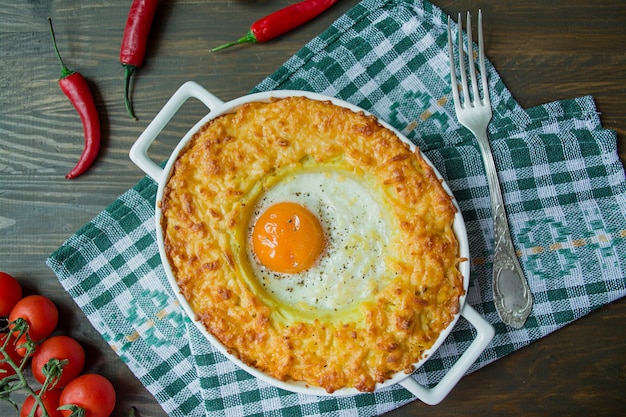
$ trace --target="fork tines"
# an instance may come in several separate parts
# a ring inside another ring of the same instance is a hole
[[[467,49],[469,57],[468,63],[471,86],[471,96],[468,84],[466,66],[466,59],[463,44],[463,30],[462,26],[461,13],[458,14],[458,43],[459,65],[463,95],[463,100],[460,99],[458,88],[452,88],[455,105],[455,107],[465,108],[468,104],[472,107],[479,105],[490,107],[490,103],[488,91],[487,74],[485,66],[485,59],[483,41],[482,18],[481,10],[478,11],[478,42],[479,50],[478,63],[480,68],[483,97],[481,98],[479,91],[479,86],[477,80],[476,69],[474,63],[471,18],[471,14],[467,11]],[[452,41],[451,24],[451,18],[448,16],[448,43],[451,72],[451,80],[453,86],[458,86],[454,61],[454,50]]]

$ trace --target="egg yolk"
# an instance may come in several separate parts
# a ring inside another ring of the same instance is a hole
[[[282,202],[273,205],[266,209],[257,220],[252,231],[252,242],[253,250],[259,262],[271,270],[280,273],[296,273],[301,272],[311,267],[321,255],[324,249],[324,234],[323,229],[317,217],[302,205],[291,202]]]

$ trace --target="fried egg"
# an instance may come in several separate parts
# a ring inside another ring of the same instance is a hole
[[[277,301],[302,311],[332,312],[346,309],[372,296],[391,278],[384,261],[386,249],[392,237],[391,226],[379,198],[362,179],[350,172],[338,170],[313,170],[289,174],[263,192],[255,205],[248,228],[247,256],[254,275],[264,290]]]

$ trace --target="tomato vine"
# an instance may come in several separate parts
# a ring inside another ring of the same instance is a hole
[[[76,417],[88,414],[103,417],[110,416],[115,405],[115,391],[110,381],[101,375],[93,374],[81,374],[85,358],[82,346],[73,338],[63,335],[52,335],[56,328],[58,320],[57,309],[52,300],[40,295],[32,295],[22,298],[21,287],[13,277],[0,271],[0,305],[3,309],[0,313],[0,399],[8,402],[19,412],[20,417]],[[21,406],[14,401],[13,394],[18,392],[26,394],[26,399]],[[37,384],[30,382],[27,364],[31,364],[32,377]],[[95,398],[99,401],[84,402],[84,398]]]
[[[13,371],[13,375],[8,375],[8,371],[0,373],[0,399],[7,401],[13,405],[18,411],[19,407],[11,397],[12,392],[24,391],[35,399],[36,406],[32,408],[30,415],[34,416],[38,406],[42,411],[42,416],[49,417],[48,413],[44,406],[42,395],[46,390],[49,385],[49,378],[47,377],[38,394],[29,384],[24,373],[24,368],[30,356],[36,347],[36,343],[31,340],[26,331],[27,326],[22,318],[13,323],[15,325],[13,328],[19,327],[17,339],[10,333],[8,333],[9,325],[0,330],[0,333],[4,334],[2,345],[0,347],[0,353],[2,356],[0,363],[7,364]],[[26,355],[17,360],[15,356],[10,353],[10,349],[15,349],[23,345],[18,345],[16,341],[25,334],[26,339]]]

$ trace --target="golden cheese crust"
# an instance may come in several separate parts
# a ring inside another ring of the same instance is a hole
[[[252,367],[283,381],[295,380],[333,392],[345,386],[368,392],[401,370],[409,373],[459,311],[459,299],[464,293],[463,278],[459,271],[459,246],[452,227],[456,211],[451,199],[428,164],[393,133],[379,124],[375,118],[324,102],[297,96],[268,102],[244,104],[233,113],[221,116],[209,122],[194,135],[176,161],[161,202],[165,249],[174,275],[182,293],[206,328],[233,354]],[[250,204],[257,196],[263,179],[282,169],[297,171],[303,164],[346,168],[364,176],[383,198],[398,232],[389,250],[392,254],[387,261],[396,277],[359,304],[356,311],[345,315],[315,317],[281,314],[281,305],[268,300],[253,283],[246,266],[245,247]]]

